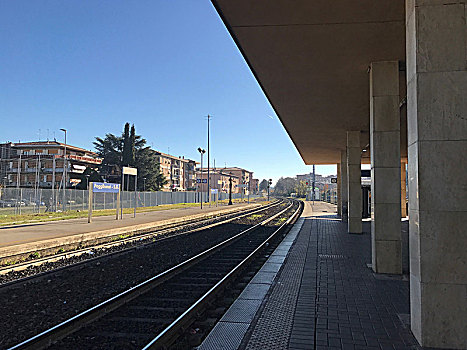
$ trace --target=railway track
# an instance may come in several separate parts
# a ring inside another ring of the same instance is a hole
[[[72,265],[77,265],[86,263],[90,261],[101,259],[126,253],[144,245],[153,244],[162,240],[170,239],[177,236],[215,227],[249,215],[253,215],[270,208],[280,205],[281,200],[277,200],[272,203],[261,207],[222,215],[211,218],[194,221],[174,225],[147,233],[134,235],[130,237],[119,239],[115,241],[98,244],[84,248],[56,254],[49,256],[19,263],[0,267],[0,287],[4,287],[12,284],[16,282],[22,282],[45,275],[49,272],[66,268]],[[17,273],[16,279],[14,275],[10,280],[2,276],[13,273]],[[76,257],[82,257],[82,261],[76,261]]]
[[[263,254],[298,215],[302,205],[292,201],[286,208],[254,225],[169,269],[67,320],[9,349],[40,349],[50,347],[54,349],[106,349],[110,348],[141,349],[161,349],[169,347],[183,335],[191,324],[203,314],[242,273],[252,262]]]

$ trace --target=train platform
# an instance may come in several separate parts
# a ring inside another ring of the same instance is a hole
[[[375,274],[368,266],[371,261],[371,247],[370,222],[364,222],[364,233],[360,235],[347,234],[347,225],[336,217],[336,206],[320,202],[306,202],[304,211],[287,236],[238,298],[231,306],[200,346],[198,350],[262,349],[422,349],[410,331],[409,284],[406,275],[399,276]]]
[[[147,232],[160,227],[209,217],[216,214],[233,212],[243,208],[252,208],[262,205],[254,202],[249,204],[245,203],[228,206],[203,206],[203,210],[198,207],[190,207],[178,209],[171,209],[138,213],[133,218],[133,214],[123,214],[123,220],[116,220],[115,215],[94,217],[91,223],[87,223],[87,218],[33,223],[0,227],[0,259],[11,256],[69,245],[95,241],[107,237]]]

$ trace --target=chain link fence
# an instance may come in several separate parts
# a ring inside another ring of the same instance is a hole
[[[0,215],[16,215],[33,213],[73,211],[83,211],[88,209],[88,191],[70,189],[62,190],[23,188],[2,188],[0,191]],[[136,207],[153,207],[161,205],[187,203],[198,203],[208,201],[208,193],[204,192],[131,192],[123,191],[121,194],[121,204],[123,208],[134,208],[136,203]],[[117,194],[111,193],[93,193],[93,210],[116,209],[117,203]],[[239,199],[243,197],[246,200],[248,196],[237,193],[232,193],[232,199]],[[219,193],[219,200],[227,200],[229,197],[229,193]],[[261,197],[258,195],[250,195],[250,199]],[[216,195],[212,195],[213,201]]]

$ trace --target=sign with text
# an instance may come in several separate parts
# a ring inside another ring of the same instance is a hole
[[[135,175],[136,177],[137,173],[137,168],[127,167],[124,166],[122,169],[123,174],[126,175]]]
[[[199,183],[207,183],[207,179],[197,179],[196,182]]]
[[[218,193],[218,189],[211,189],[211,193],[213,194],[217,194]]]
[[[120,190],[120,184],[112,183],[107,183],[93,182],[92,185],[92,191],[95,193],[103,193],[101,192],[110,193],[118,193]]]

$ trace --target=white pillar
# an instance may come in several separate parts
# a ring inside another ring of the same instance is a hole
[[[413,333],[422,346],[463,349],[467,348],[467,158],[467,55],[466,6],[465,1],[413,0],[406,3],[406,33],[408,110],[408,152],[410,275],[411,325]]]
[[[360,135],[360,131],[347,131],[347,178],[348,192],[347,190],[348,198],[348,233],[362,233],[362,200],[361,177],[361,156]]]
[[[399,101],[399,66],[398,61],[386,61],[382,62],[372,62],[370,69],[370,137],[371,159],[371,209],[372,267],[376,273],[402,274],[401,241],[401,209],[400,180],[401,176],[400,159],[400,124]]]
[[[348,188],[347,165],[347,151],[342,149],[341,154],[341,217],[343,222],[347,222],[348,216]]]

